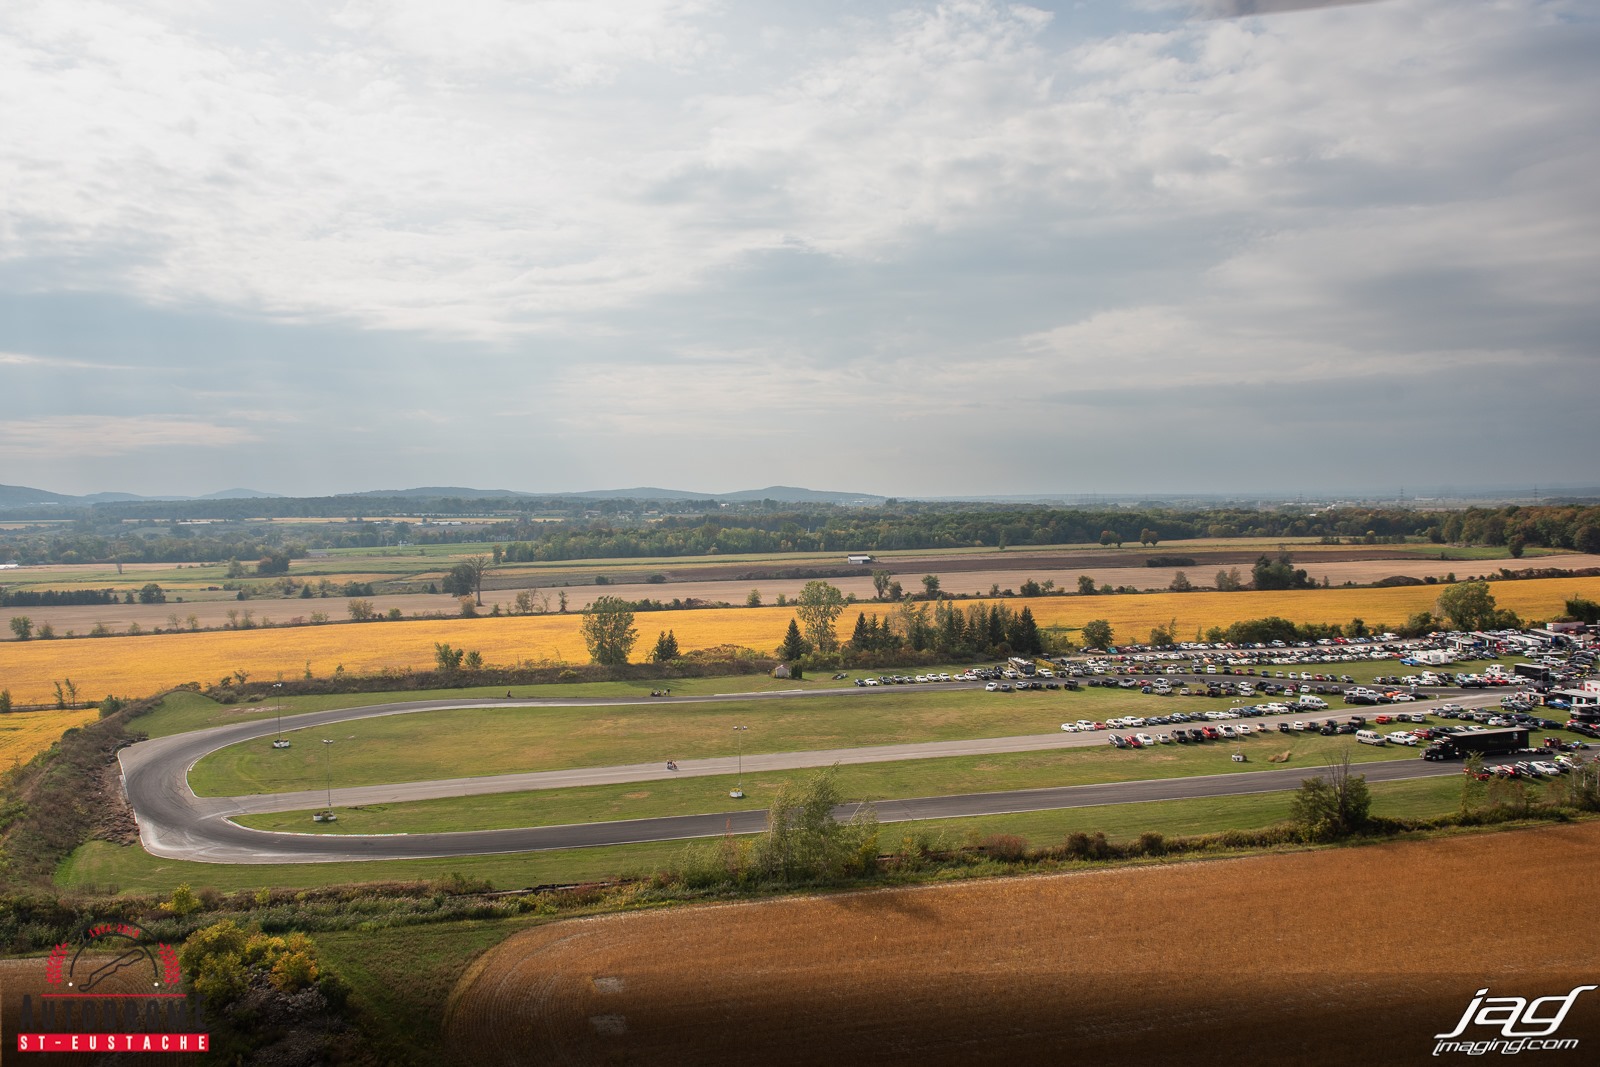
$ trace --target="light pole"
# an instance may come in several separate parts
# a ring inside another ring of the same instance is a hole
[[[322,821],[333,821],[337,818],[332,809],[331,794],[331,746],[335,743],[330,739],[321,739],[324,746],[325,779],[327,791],[327,807],[322,816]]]
[[[274,749],[282,749],[290,747],[290,743],[282,737],[281,718],[281,692],[282,684],[281,680],[274,683],[275,695],[275,706],[277,721],[277,730],[278,736],[273,743]]]
[[[748,726],[738,725],[733,727],[738,740],[738,783],[735,789],[729,792],[729,796],[736,799],[743,798],[745,794],[742,788],[742,750],[744,733],[748,731]]]

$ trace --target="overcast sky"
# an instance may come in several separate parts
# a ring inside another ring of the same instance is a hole
[[[4,0],[0,14],[0,482],[70,492],[202,493],[238,485],[293,495],[445,484],[546,491],[655,485],[714,492],[781,484],[910,495],[1404,486],[1410,495],[1481,484],[1595,485],[1600,434],[1600,7],[1590,0],[1407,0],[1325,5],[1299,0],[1138,0],[1062,3],[697,0],[281,0]],[[1230,19],[1230,11],[1313,9]]]

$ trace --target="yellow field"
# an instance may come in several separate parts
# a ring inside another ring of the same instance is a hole
[[[0,769],[9,768],[19,763],[25,763],[37,753],[47,748],[67,730],[96,720],[100,713],[95,709],[69,711],[17,712],[0,717]]]
[[[487,663],[507,665],[526,660],[588,661],[576,614],[501,618],[458,618],[104,638],[0,643],[0,688],[10,688],[17,703],[41,703],[53,699],[53,680],[73,678],[85,698],[97,700],[108,693],[136,698],[188,680],[210,684],[240,668],[257,681],[301,677],[308,661],[314,674],[326,676],[342,663],[346,671],[363,672],[389,667],[431,669],[436,641],[480,651]],[[1027,603],[1042,626],[1078,627],[1096,617],[1110,620],[1118,640],[1133,641],[1147,637],[1151,628],[1176,619],[1179,638],[1191,639],[1197,629],[1276,614],[1295,622],[1347,622],[1358,615],[1369,624],[1399,625],[1413,612],[1433,609],[1440,585],[1401,588],[1053,597],[1007,600],[1014,611]],[[635,659],[647,655],[660,630],[672,629],[683,651],[731,643],[767,652],[778,646],[793,609],[769,607],[639,613]],[[1575,593],[1600,599],[1600,578],[1507,581],[1492,586],[1499,604],[1533,620],[1560,613],[1564,600]],[[894,605],[862,604],[848,607],[838,623],[844,637],[853,629],[856,611],[891,613]]]
[[[1176,634],[1180,640],[1191,640],[1197,630],[1248,619],[1279,616],[1296,623],[1346,623],[1359,616],[1369,625],[1398,626],[1416,611],[1433,610],[1443,585],[1403,587],[1221,593],[1207,592],[1048,598],[1028,602],[1040,625],[1078,627],[1089,619],[1104,618],[1112,624],[1116,639],[1130,643],[1145,640],[1152,628],[1177,620]],[[1533,622],[1561,614],[1565,599],[1574,594],[1600,598],[1600,578],[1526,580],[1490,583],[1498,607],[1509,609]]]

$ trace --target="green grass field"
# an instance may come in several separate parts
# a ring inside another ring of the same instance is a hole
[[[1348,737],[1331,738],[1313,734],[1273,735],[1224,744],[1168,745],[1152,750],[1119,750],[1108,746],[840,766],[838,782],[843,795],[853,799],[882,800],[1217,774],[1243,774],[1278,768],[1302,768],[1310,775],[1347,751],[1354,763],[1417,759],[1416,749],[1359,745]],[[735,775],[681,778],[585,788],[520,792],[338,809],[340,819],[333,824],[311,822],[311,810],[240,816],[233,821],[260,830],[347,834],[421,833],[553,825],[764,809],[784,783],[803,780],[814,771],[796,770],[744,774],[745,799],[733,800],[728,795],[737,780]],[[1237,763],[1230,758],[1235,748],[1251,757],[1251,762]],[[1291,754],[1287,763],[1268,763],[1268,755]]]
[[[1090,689],[1079,692],[996,693],[897,688],[799,701],[693,703],[677,700],[603,707],[483,708],[421,713],[353,721],[302,735],[294,748],[275,751],[263,740],[233,745],[203,758],[190,773],[191,787],[202,797],[290,791],[320,787],[325,781],[322,746],[308,742],[332,734],[335,785],[350,786],[735,755],[739,743],[733,725],[750,726],[742,742],[747,753],[793,751],[1051,733],[1065,720],[1178,710],[1177,698],[1146,697],[1134,691]],[[1190,697],[1191,710],[1226,705]]]
[[[157,708],[135,720],[132,728],[151,737],[163,737],[183,732],[275,717],[280,705],[283,716],[348,707],[364,707],[387,703],[438,700],[485,700],[503,704],[507,686],[484,686],[450,689],[297,696],[226,705],[195,693],[179,691],[168,694]],[[673,699],[696,696],[836,688],[843,683],[831,681],[828,674],[797,680],[775,679],[765,674],[740,675],[659,680],[547,683],[509,687],[515,698],[547,700],[603,698],[651,700],[650,691],[670,684]],[[660,707],[672,703],[663,698]]]

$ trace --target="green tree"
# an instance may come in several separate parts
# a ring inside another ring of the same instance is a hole
[[[472,596],[477,606],[482,606],[481,590],[485,575],[492,565],[491,557],[484,555],[477,555],[467,558],[453,566],[446,574],[442,583],[442,591],[450,596]]]
[[[892,578],[891,572],[886,569],[873,569],[872,574],[872,579],[877,599],[882,600],[886,599]]]
[[[748,593],[745,603],[747,607],[760,607],[762,603],[762,598],[759,589],[753,588]]]
[[[863,806],[846,822],[840,822],[835,815],[842,802],[835,766],[814,773],[802,781],[789,780],[780,787],[769,806],[768,829],[756,845],[756,863],[767,876],[783,882],[825,882],[871,871],[878,853],[878,831],[876,818],[869,807]]]
[[[469,569],[471,587],[470,592],[474,595],[478,605],[482,607],[482,598],[481,593],[485,575],[492,565],[490,556],[479,554],[467,558],[462,565]]]
[[[1352,774],[1350,757],[1347,750],[1340,758],[1329,763],[1325,775],[1305,779],[1291,799],[1290,817],[1303,838],[1309,841],[1323,841],[1336,840],[1361,830],[1368,822],[1371,802],[1370,793],[1364,775]]]
[[[809,653],[811,647],[802,634],[796,619],[791,619],[783,641],[778,650],[779,657],[787,662],[794,662]]]
[[[618,666],[626,663],[637,636],[631,603],[613,596],[604,596],[596,599],[584,613],[581,630],[592,660],[604,666]]]
[[[1029,607],[1025,605],[1009,626],[1007,634],[1007,642],[1016,653],[1023,654],[1036,654],[1042,652],[1042,640],[1038,627]]]
[[[30,617],[22,616],[14,616],[9,619],[10,628],[19,641],[26,641],[32,637],[33,629],[33,623]]]
[[[484,665],[484,661],[481,653],[477,650],[471,650],[466,652],[462,662],[463,668],[469,671],[478,671],[483,669]]]
[[[166,596],[161,586],[153,581],[144,585],[138,592],[138,601],[143,604],[157,604],[166,602]]]
[[[1565,612],[1571,619],[1592,625],[1600,621],[1600,604],[1580,595],[1573,595],[1565,601]]]
[[[1096,583],[1092,577],[1087,575],[1080,575],[1077,579],[1078,594],[1086,596],[1093,595],[1097,593]]]
[[[13,709],[13,699],[9,689],[0,690],[0,714],[10,714]]]
[[[858,618],[849,642],[851,648],[856,651],[865,651],[872,647],[872,631],[869,627],[864,613],[858,613]]]
[[[928,574],[921,579],[924,586],[926,598],[931,600],[939,598],[940,592],[940,579],[938,575]]]
[[[1407,619],[1397,630],[1404,637],[1422,637],[1440,630],[1439,621],[1429,612],[1425,610],[1411,614]]]
[[[347,602],[347,610],[351,619],[357,621],[368,621],[374,619],[377,613],[372,603],[364,599],[353,599]]]
[[[661,631],[651,657],[655,663],[664,663],[679,658],[680,654],[679,646],[673,631]]]
[[[1493,628],[1497,613],[1495,599],[1485,581],[1470,581],[1451,585],[1441,592],[1435,604],[1440,617],[1448,618],[1456,629],[1470,631]]]
[[[809,643],[820,653],[836,652],[840,644],[834,627],[845,606],[843,594],[828,582],[820,580],[811,580],[803,589],[796,603],[796,611]]]
[[[1106,619],[1097,619],[1085,623],[1081,631],[1081,636],[1085,647],[1105,649],[1112,645],[1114,633],[1111,625]]]
[[[1219,569],[1215,579],[1215,588],[1219,591],[1240,591],[1243,587],[1243,583],[1237,567],[1226,570]]]
[[[1256,590],[1278,590],[1310,588],[1315,584],[1304,569],[1293,568],[1291,556],[1286,552],[1280,552],[1279,556],[1274,560],[1265,555],[1260,556],[1252,569],[1252,584]]]
[[[1176,592],[1186,592],[1191,591],[1194,587],[1184,571],[1178,570],[1175,574],[1169,586],[1170,590]],[[1169,641],[1163,643],[1173,643]]]

